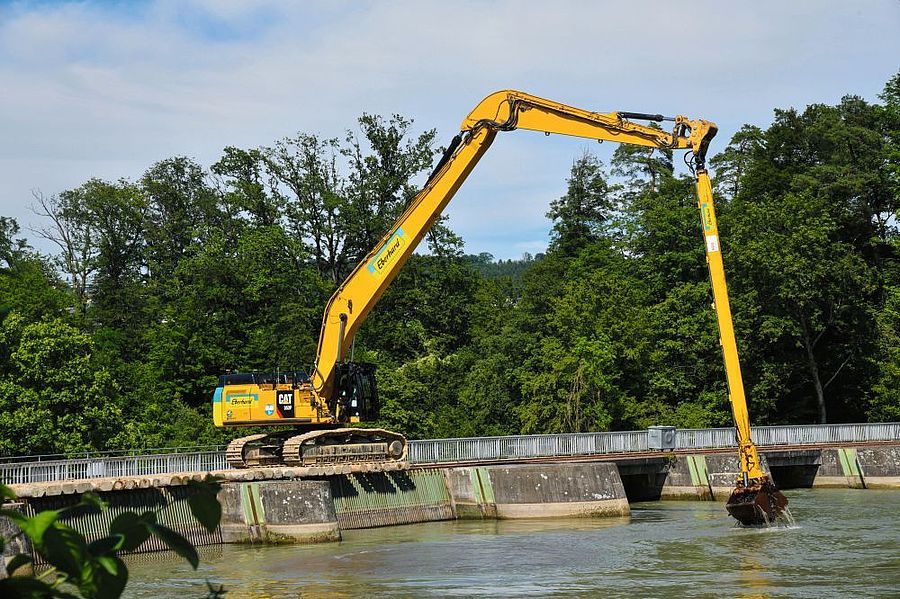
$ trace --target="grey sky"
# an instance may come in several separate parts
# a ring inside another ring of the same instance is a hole
[[[206,166],[217,160],[224,146],[257,147],[300,131],[340,137],[362,112],[411,116],[419,129],[437,127],[442,145],[454,135],[462,118],[485,94],[512,87],[588,109],[680,113],[717,121],[721,130],[712,152],[720,150],[743,123],[769,124],[773,108],[837,102],[847,92],[875,101],[885,82],[900,69],[900,3],[896,0],[764,2],[545,2],[529,1],[253,2],[213,0],[161,1],[130,3],[92,2],[0,3],[0,215],[14,216],[26,227],[36,219],[28,210],[32,188],[52,195],[91,178],[136,178],[157,159],[187,154]],[[549,225],[544,216],[550,201],[563,193],[571,160],[594,143],[517,131],[500,136],[448,209],[452,227],[465,238],[468,252],[488,251],[504,259],[544,249]],[[612,149],[597,149],[605,159]]]

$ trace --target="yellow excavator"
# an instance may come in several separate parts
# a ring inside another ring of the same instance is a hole
[[[780,517],[788,502],[762,470],[752,438],[732,321],[710,181],[705,162],[708,145],[718,130],[715,124],[706,120],[630,112],[592,112],[508,89],[489,95],[469,114],[425,184],[397,221],[333,294],[325,310],[313,372],[245,373],[222,375],[213,398],[214,423],[221,427],[291,425],[291,429],[270,434],[254,434],[234,440],[227,449],[227,462],[236,467],[275,465],[306,465],[366,462],[389,470],[405,461],[407,443],[403,436],[386,430],[349,427],[377,417],[378,404],[373,365],[346,360],[353,340],[361,324],[499,132],[520,129],[670,150],[687,149],[696,184],[704,240],[739,449],[741,473],[726,510],[743,524],[762,524]],[[671,132],[636,121],[673,123]]]

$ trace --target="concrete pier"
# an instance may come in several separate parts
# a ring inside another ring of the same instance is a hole
[[[447,476],[458,517],[531,518],[568,517],[627,516],[630,512],[624,488],[615,464],[606,462],[567,463],[450,469]]]
[[[223,485],[218,497],[222,507],[221,529],[223,543],[255,543],[278,544],[313,543],[340,540],[341,536],[337,521],[329,483],[325,481],[266,481]]]

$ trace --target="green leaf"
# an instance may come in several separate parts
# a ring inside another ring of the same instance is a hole
[[[9,487],[4,484],[0,484],[0,498],[5,499],[14,500],[17,498],[15,494]]]
[[[215,494],[204,492],[198,492],[188,497],[188,503],[192,514],[210,533],[214,532],[220,523],[222,512],[222,508]]]
[[[105,509],[108,507],[108,503],[101,498],[100,496],[93,492],[85,492],[81,498],[81,503],[87,505],[91,505],[100,509]]]
[[[102,567],[104,571],[115,576],[120,572],[121,566],[120,567],[121,562],[114,556],[102,556],[95,559],[96,563]]]
[[[6,568],[7,574],[11,576],[21,567],[32,562],[33,560],[31,556],[26,554],[17,554],[7,563]]]
[[[104,556],[95,559],[98,567],[95,573],[96,577],[96,591],[94,595],[94,599],[116,599],[121,596],[127,584],[128,578],[128,571],[126,566],[122,560],[114,556]]]
[[[47,530],[54,525],[60,512],[53,510],[49,510],[40,512],[32,517],[28,517],[21,513],[11,510],[3,510],[0,514],[8,517],[14,521],[19,527],[36,545],[40,545]]]
[[[11,599],[34,599],[41,598],[62,597],[66,595],[54,591],[54,589],[45,582],[29,577],[15,577],[0,580],[0,597]]]
[[[82,496],[80,501],[76,504],[60,511],[59,516],[60,519],[72,518],[98,514],[109,506],[99,496],[92,492],[85,492]]]
[[[91,555],[99,557],[114,553],[123,547],[125,540],[125,534],[117,533],[91,542],[88,546],[88,550]]]
[[[145,512],[142,516],[132,512],[124,512],[116,517],[110,525],[110,535],[121,535],[124,539],[120,549],[127,551],[131,551],[135,549],[148,539],[151,533],[148,524],[155,521],[155,514],[152,512]]]
[[[160,538],[169,548],[189,562],[195,570],[199,566],[199,557],[193,545],[177,532],[161,524],[150,524],[148,526],[156,536]]]
[[[65,573],[75,580],[81,580],[83,576],[83,569],[86,561],[89,557],[87,551],[87,545],[83,536],[72,528],[60,523],[55,523],[47,529],[43,536],[43,542],[36,546],[47,562],[54,566],[60,571]]]

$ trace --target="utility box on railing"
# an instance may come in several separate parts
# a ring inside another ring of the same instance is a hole
[[[676,430],[674,426],[652,426],[648,428],[648,449],[653,450],[671,451],[675,449],[675,444]]]

